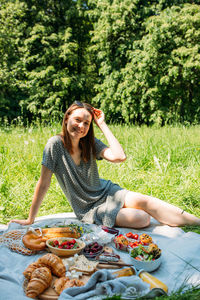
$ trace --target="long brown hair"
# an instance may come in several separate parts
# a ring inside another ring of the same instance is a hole
[[[71,141],[69,134],[67,130],[66,122],[73,111],[77,109],[82,108],[86,109],[91,115],[93,120],[93,108],[90,104],[77,101],[75,101],[67,110],[65,113],[62,124],[62,130],[60,135],[65,148],[67,149],[70,154],[73,154],[72,144]],[[90,158],[91,153],[95,159],[96,157],[96,153],[94,139],[94,134],[93,123],[91,120],[90,126],[88,132],[86,136],[80,139],[80,143],[79,144],[82,151],[82,158],[84,162],[88,162]]]

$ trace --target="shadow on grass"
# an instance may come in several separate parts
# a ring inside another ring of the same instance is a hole
[[[156,296],[150,293],[149,296],[145,296],[136,298],[129,298],[131,300],[131,299],[144,300],[152,299],[159,300],[199,300],[200,298],[200,287],[198,286],[199,287],[194,287],[184,292],[182,287],[179,291],[178,291],[171,294],[170,296],[162,295],[158,297],[154,297]],[[122,296],[118,295],[110,297],[104,298],[102,299],[107,300],[122,300],[129,299],[127,298],[123,298]]]
[[[198,287],[199,288],[195,287],[197,288],[192,288],[184,292],[182,291],[184,290],[180,290],[171,294],[170,296],[163,296],[154,298],[154,299],[167,300],[199,300],[200,298],[200,288]],[[141,298],[144,299],[151,299],[149,298]]]
[[[199,234],[200,234],[200,226],[191,226],[187,225],[187,226],[180,227],[186,232],[191,232],[189,231],[195,232]]]

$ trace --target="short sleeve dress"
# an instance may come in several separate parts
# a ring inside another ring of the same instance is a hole
[[[81,159],[80,165],[76,165],[67,149],[65,148],[59,135],[50,138],[47,143],[43,152],[42,164],[52,171],[55,175],[66,197],[74,211],[75,214],[80,221],[88,223],[94,223],[98,225],[103,225],[113,227],[115,223],[116,215],[123,206],[125,197],[127,190],[123,189],[118,185],[110,181],[99,178],[99,175],[96,161],[91,154],[90,160],[86,163]],[[100,152],[108,146],[95,137],[96,158],[100,160]]]

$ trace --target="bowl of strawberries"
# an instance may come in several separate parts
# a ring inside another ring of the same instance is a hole
[[[46,244],[50,251],[51,252],[59,256],[71,256],[77,253],[80,253],[85,247],[85,243],[82,241],[78,239],[61,237],[56,238],[48,239],[46,242]]]

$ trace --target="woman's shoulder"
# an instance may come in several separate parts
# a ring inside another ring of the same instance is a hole
[[[51,146],[58,145],[62,145],[61,135],[60,137],[60,135],[57,135],[50,137],[47,142],[47,145]]]

